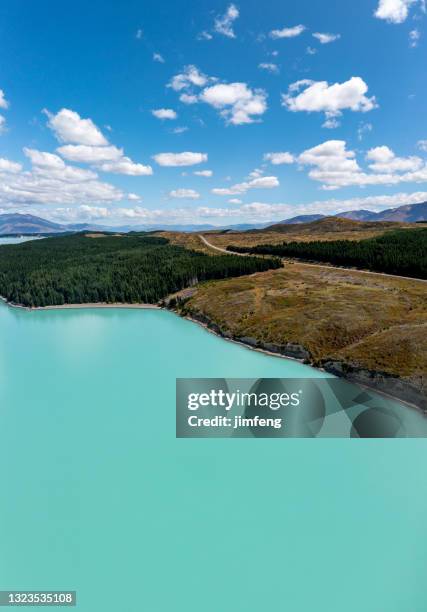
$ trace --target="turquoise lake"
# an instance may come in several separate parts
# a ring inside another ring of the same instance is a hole
[[[299,363],[266,356],[217,338],[196,325],[165,311],[97,309],[28,312],[1,305],[0,310],[0,467],[0,590],[77,590],[77,610],[84,612],[249,612],[285,610],[291,612],[425,612],[427,605],[425,570],[427,563],[427,480],[425,474],[427,439],[364,440],[332,439],[175,439],[175,377],[305,377],[323,375]]]

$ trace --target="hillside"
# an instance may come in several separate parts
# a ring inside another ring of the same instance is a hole
[[[427,202],[417,203],[419,204],[405,205],[388,209],[378,213],[367,210],[357,210],[341,212],[333,216],[348,219],[362,221],[382,221],[399,222],[414,223],[420,221],[427,221]],[[324,218],[324,215],[301,215],[281,221],[275,225],[308,223],[312,221]]]
[[[0,215],[0,235],[11,234],[31,234],[66,231],[66,227],[62,225],[28,214],[12,213],[14,214],[4,214]]]
[[[254,233],[259,231],[270,232],[290,233],[295,234],[295,232],[302,233],[306,232],[316,234],[326,232],[348,232],[354,231],[358,232],[366,230],[376,230],[383,231],[392,227],[396,229],[396,224],[389,221],[360,221],[344,218],[334,216],[326,217],[306,223],[300,223],[297,228],[292,224],[285,224],[281,223],[272,225],[267,227],[263,230],[252,230]]]

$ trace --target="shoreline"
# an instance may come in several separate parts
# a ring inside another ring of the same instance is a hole
[[[4,302],[8,306],[14,308],[22,309],[29,312],[37,311],[54,310],[81,309],[98,309],[107,308],[130,309],[162,309],[158,304],[140,303],[107,303],[103,302],[93,303],[83,303],[56,305],[51,305],[40,307],[29,307],[19,304],[8,302],[6,298],[0,295],[0,300]]]
[[[182,315],[177,311],[158,304],[134,303],[98,303],[53,305],[42,307],[29,307],[9,302],[1,295],[0,299],[7,307],[22,309],[28,312],[37,311],[62,310],[105,309],[110,309],[163,310],[170,312],[181,318],[189,321],[198,325],[208,332],[222,339],[233,343],[247,349],[255,351],[268,356],[287,360],[296,361],[315,370],[330,374],[331,378],[343,378],[349,382],[357,385],[363,388],[370,389],[379,394],[391,400],[399,402],[409,408],[417,410],[427,418],[427,411],[421,407],[396,395],[392,395],[374,385],[369,385],[365,384],[361,381],[355,380],[345,374],[341,376],[328,371],[326,368],[310,363],[306,363],[306,359],[269,350],[260,346],[253,345],[241,339],[232,338],[231,334],[227,336],[216,330],[207,322],[200,320],[189,315]],[[372,372],[377,375],[381,375],[381,372]],[[345,361],[341,363],[345,366]]]
[[[269,356],[287,360],[296,361],[312,369],[329,374],[331,378],[342,378],[348,382],[362,388],[370,390],[390,400],[398,402],[407,407],[420,413],[427,418],[427,411],[418,405],[402,398],[397,395],[393,395],[373,385],[368,385],[360,381],[352,379],[350,376],[334,374],[323,367],[309,363],[305,363],[305,359],[295,357],[282,353],[274,352],[258,346],[254,346],[231,336],[225,336],[211,327],[207,323],[187,315],[180,315],[177,311],[166,309],[191,322],[197,324],[206,331],[222,339],[239,345],[244,348],[258,352]],[[379,375],[381,372],[373,372]]]

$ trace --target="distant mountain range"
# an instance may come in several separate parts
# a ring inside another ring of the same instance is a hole
[[[0,235],[15,234],[41,234],[84,231],[117,231],[121,232],[162,230],[177,231],[203,231],[223,229],[229,229],[237,231],[264,228],[271,225],[310,223],[325,218],[331,215],[300,215],[278,222],[269,222],[254,224],[243,224],[224,226],[220,227],[208,224],[198,225],[194,224],[184,225],[168,225],[164,224],[135,226],[129,225],[114,227],[88,223],[68,224],[60,224],[29,214],[12,213],[0,215]],[[337,217],[359,221],[377,221],[408,222],[427,221],[427,202],[417,204],[400,206],[377,213],[367,210],[360,210],[338,213]]]
[[[367,210],[359,210],[344,212],[333,216],[359,221],[380,221],[407,222],[411,223],[419,221],[427,221],[427,202],[417,204],[407,205],[388,209],[378,213]],[[310,223],[316,221],[331,215],[301,215],[275,223],[286,224]]]

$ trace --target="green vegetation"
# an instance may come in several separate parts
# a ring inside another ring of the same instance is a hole
[[[143,235],[126,236],[92,235],[77,234],[72,236],[48,238],[42,240],[26,242],[18,245],[0,245],[0,294],[10,302],[31,306],[61,305],[71,303],[95,303],[99,302],[116,303],[154,303],[172,293],[205,280],[233,277],[281,267],[280,260],[271,258],[245,257],[228,255],[213,257],[172,245],[165,238]]]
[[[227,250],[242,253],[248,253],[260,255],[272,255],[282,257],[295,257],[299,259],[326,262],[340,266],[355,267],[392,274],[427,279],[427,229],[420,229],[410,230],[399,230],[376,237],[356,242],[344,240],[329,241],[291,242],[276,245],[268,244],[252,246],[227,245]]]

